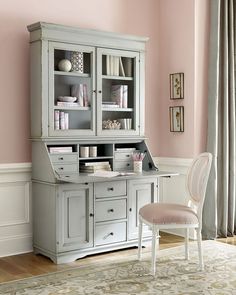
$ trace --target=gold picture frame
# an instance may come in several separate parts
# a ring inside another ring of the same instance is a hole
[[[172,73],[174,74],[170,74],[170,99],[183,99],[184,97],[184,73]]]
[[[182,106],[177,106],[173,107],[169,107],[170,125],[170,131],[173,132],[184,132],[184,107]]]

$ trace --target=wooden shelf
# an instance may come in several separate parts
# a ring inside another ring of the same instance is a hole
[[[109,159],[113,159],[113,156],[99,156],[97,157],[91,157],[81,158],[80,156],[79,160],[98,160]]]

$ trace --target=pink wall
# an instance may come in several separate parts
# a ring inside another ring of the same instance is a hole
[[[28,42],[29,36],[26,26],[37,21],[42,21],[102,30],[149,36],[150,40],[147,45],[146,64],[146,103],[145,107],[146,119],[146,134],[149,139],[149,145],[154,156],[181,157],[192,157],[197,151],[204,149],[205,141],[206,111],[201,111],[206,109],[205,84],[198,81],[204,92],[198,92],[201,97],[200,110],[196,101],[195,86],[195,37],[194,32],[195,8],[194,3],[200,0],[80,0],[71,0],[67,2],[52,0],[22,0],[20,9],[18,0],[11,0],[6,2],[1,7],[0,33],[1,41],[0,51],[1,67],[0,73],[1,89],[1,99],[0,134],[1,138],[0,151],[0,163],[31,162],[29,134],[30,127],[29,112],[29,46]],[[180,104],[169,99],[169,75],[173,72],[185,72],[185,99],[179,103],[185,107],[185,132],[181,134],[174,134],[169,132],[169,117],[168,110],[169,106]],[[199,58],[206,61],[204,52],[207,48],[204,44],[207,35],[205,33],[200,48],[204,48],[203,53]],[[207,21],[207,8],[204,12],[204,22],[201,27],[198,38],[201,38],[201,34]],[[197,69],[198,75],[205,74],[206,70],[203,65]],[[197,10],[201,13],[201,8],[205,0],[201,0]],[[201,116],[202,125],[197,124],[196,116]],[[196,136],[196,129],[200,128]]]
[[[159,84],[158,95],[158,114],[156,135],[157,155],[163,157],[176,157],[191,158],[197,154],[205,150],[206,145],[207,109],[207,77],[208,55],[209,14],[209,1],[203,0],[160,0],[159,7],[159,59],[158,80]],[[184,72],[184,100],[170,100],[169,87],[169,73]],[[173,133],[169,131],[169,106],[184,106],[184,133]]]
[[[29,36],[26,27],[27,25],[38,21],[42,21],[77,26],[84,28],[89,28],[148,36],[151,38],[147,48],[147,105],[146,111],[149,115],[147,121],[148,135],[155,133],[155,124],[150,124],[155,121],[156,112],[152,109],[152,100],[155,100],[154,105],[157,110],[157,93],[155,72],[157,67],[157,25],[156,18],[158,5],[156,0],[82,0],[71,0],[66,2],[54,0],[24,0],[20,1],[20,9],[18,0],[5,1],[1,8],[0,32],[1,42],[0,50],[1,64],[0,76],[1,86],[1,105],[0,128],[1,143],[0,148],[0,163],[31,162],[30,143],[29,138],[30,134],[29,105],[29,46],[28,42]]]

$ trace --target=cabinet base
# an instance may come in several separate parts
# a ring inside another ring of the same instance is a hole
[[[39,247],[34,247],[34,252],[36,255],[39,254],[43,255],[49,258],[56,264],[60,264],[73,262],[78,259],[82,258],[89,255],[103,253],[121,249],[124,249],[132,247],[136,247],[138,246],[138,242],[139,241],[136,240],[128,242],[121,244],[122,243],[112,245],[108,245],[94,248],[90,248],[77,250],[66,252],[55,253],[41,248]],[[145,238],[142,242],[142,246],[150,245],[151,237],[149,238]]]

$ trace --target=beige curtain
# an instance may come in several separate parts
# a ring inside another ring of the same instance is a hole
[[[211,0],[211,11],[210,50],[208,108],[208,143],[207,150],[213,154],[213,160],[203,213],[203,237],[213,239],[217,237],[224,237],[236,234],[236,202],[235,189],[236,185],[235,172],[236,151],[235,146],[236,129],[235,112],[235,16],[236,0]]]

